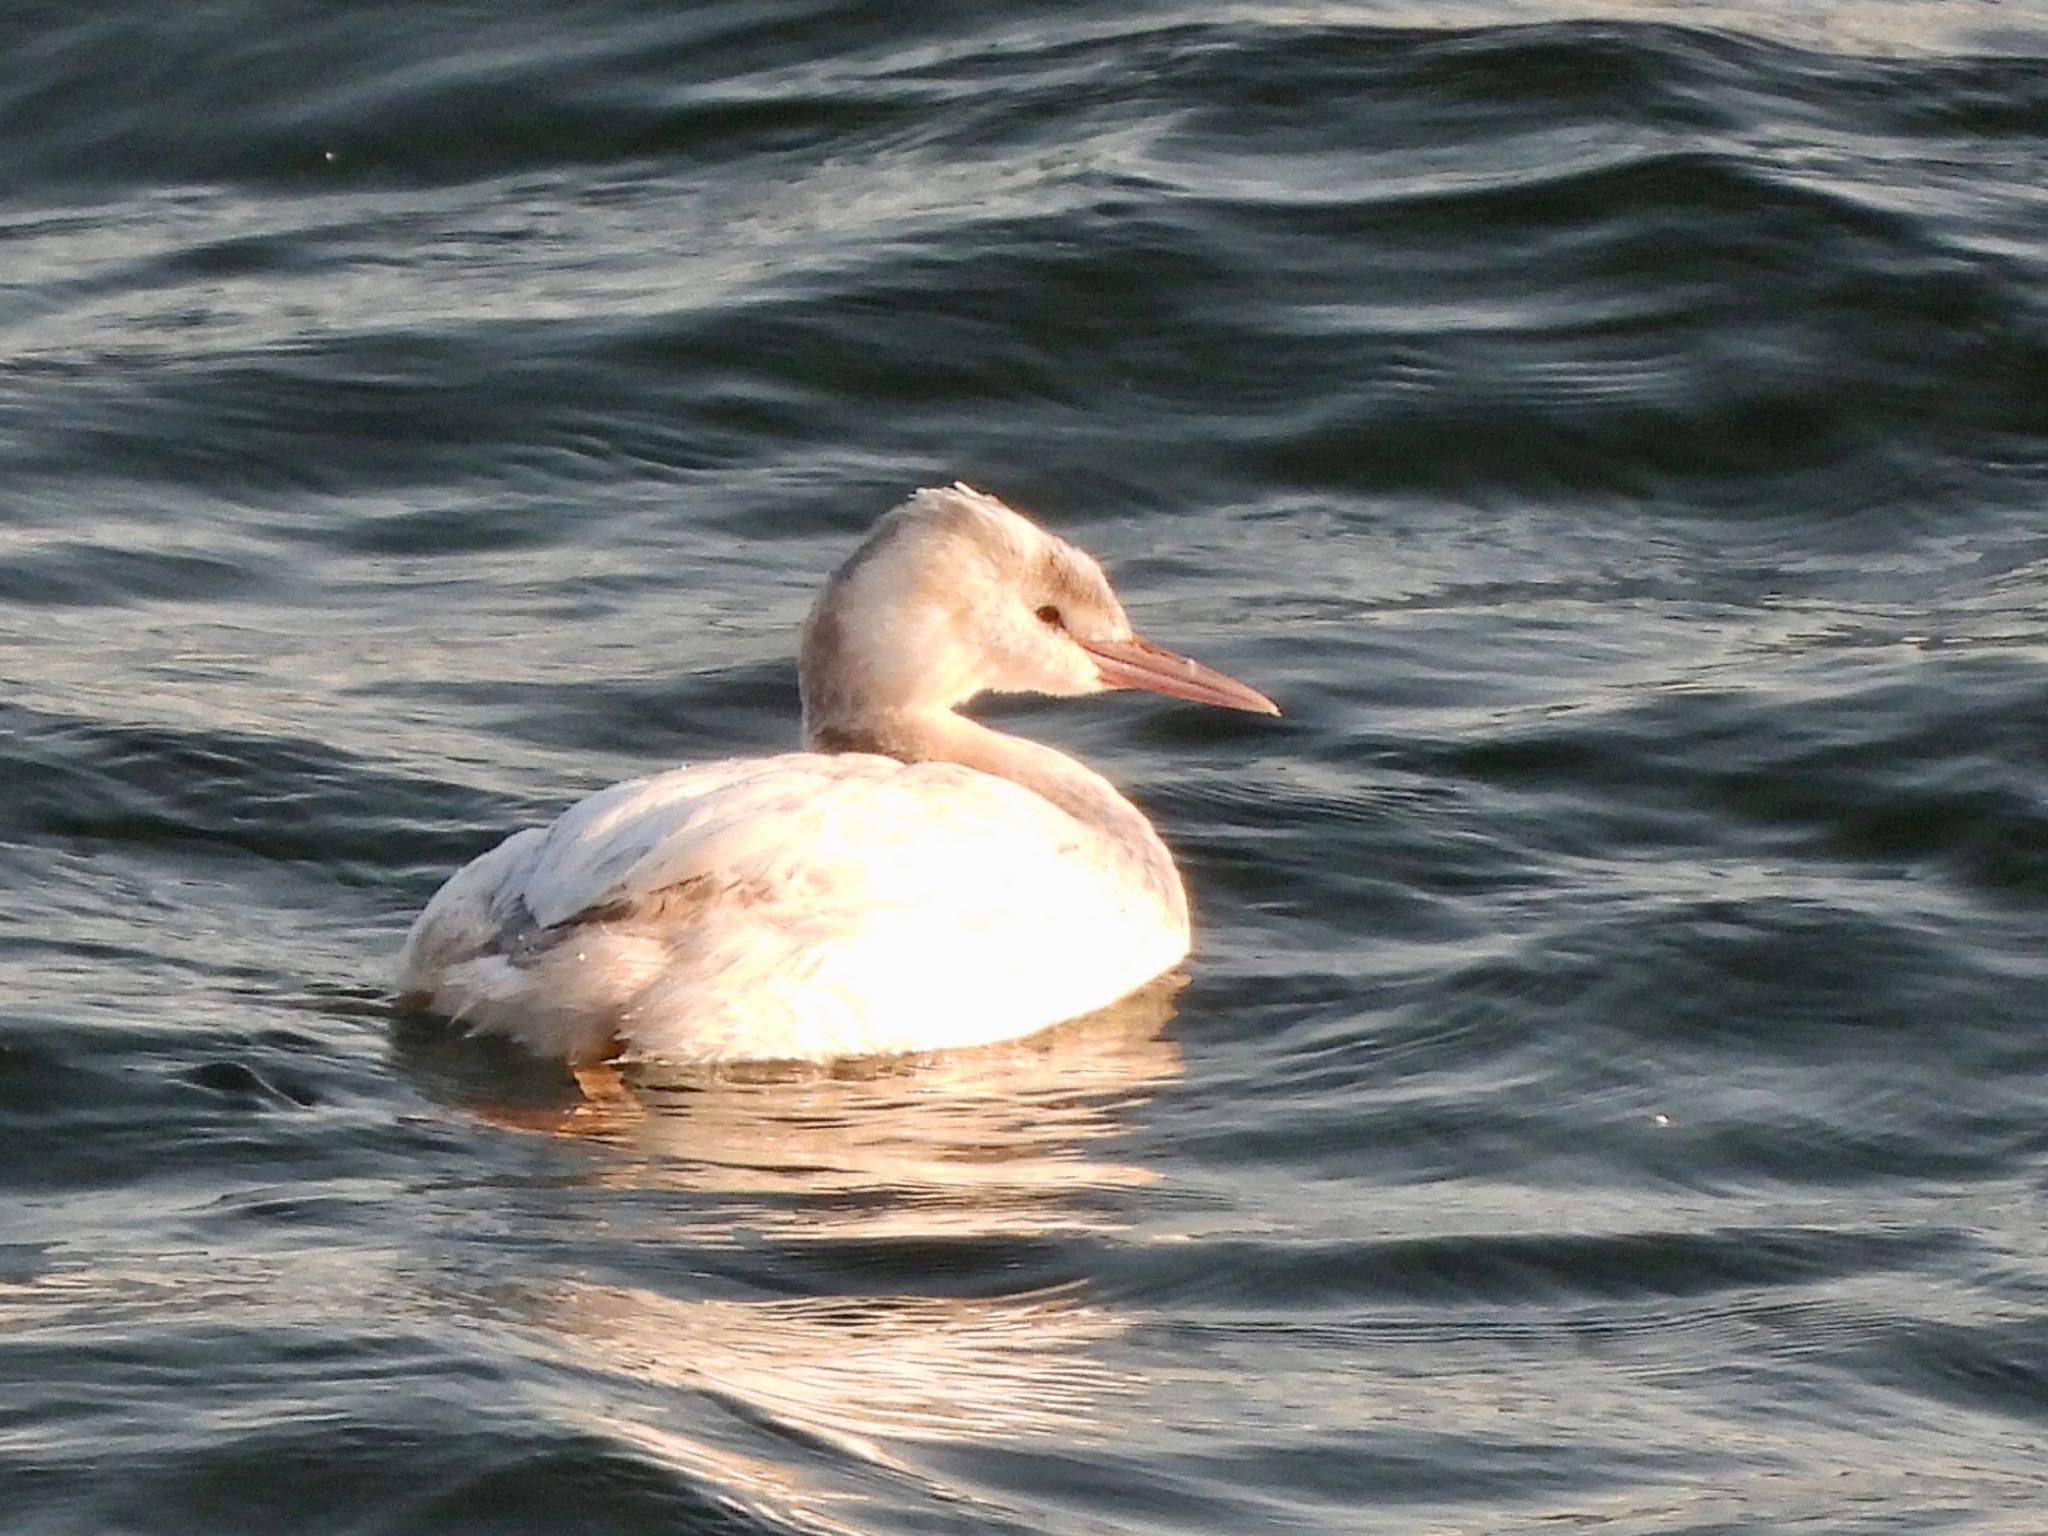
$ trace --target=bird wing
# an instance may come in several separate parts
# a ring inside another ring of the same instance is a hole
[[[874,907],[912,900],[929,903],[935,894],[955,886],[967,860],[978,866],[982,891],[1024,866],[1041,880],[1055,875],[1084,842],[1084,830],[1060,809],[1018,785],[947,762],[907,764],[868,755],[790,755],[686,767],[613,786],[571,807],[548,830],[516,891],[536,925],[552,929],[598,913],[617,920],[686,886],[799,892],[811,905]]]
[[[609,788],[571,807],[551,827],[521,832],[455,875],[420,917],[401,967],[404,985],[468,1022],[577,1058],[614,1036],[632,1053],[686,1060],[868,1054],[1011,1037],[1110,1004],[1186,954],[1185,914],[1161,899],[1158,870],[1130,857],[1051,802],[1013,782],[950,762],[903,763],[863,754],[795,755],[682,768]]]

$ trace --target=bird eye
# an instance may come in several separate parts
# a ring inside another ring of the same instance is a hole
[[[1039,620],[1048,626],[1057,629],[1064,630],[1065,626],[1062,613],[1056,606],[1046,605],[1037,609],[1035,615]]]

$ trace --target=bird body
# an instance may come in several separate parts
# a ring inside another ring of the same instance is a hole
[[[1190,948],[1186,897],[1171,855],[1140,811],[1099,775],[1050,748],[992,731],[952,711],[988,686],[1077,693],[1139,685],[1248,709],[1273,708],[1251,689],[1136,639],[1095,563],[993,499],[959,486],[922,492],[884,521],[828,584],[805,627],[801,673],[809,751],[685,767],[616,785],[574,804],[550,826],[518,832],[450,877],[414,924],[400,962],[400,989],[438,1012],[576,1063],[617,1055],[687,1061],[818,1059],[966,1046],[1020,1036],[1111,1004],[1182,960]]]

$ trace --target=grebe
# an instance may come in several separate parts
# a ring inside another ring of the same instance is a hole
[[[1143,814],[1100,775],[1054,749],[973,723],[955,710],[985,690],[1071,695],[1134,687],[1242,711],[1279,713],[1261,692],[1138,637],[1096,561],[990,496],[958,484],[921,490],[885,517],[826,583],[803,628],[799,669],[805,752],[684,767],[619,784],[574,804],[550,826],[519,831],[451,876],[412,925],[399,964],[400,992],[429,1009],[577,1065],[615,1058],[699,1062],[821,1059],[962,1047],[1022,1036],[1110,1005],[1179,963],[1191,946],[1185,891],[1171,855]]]

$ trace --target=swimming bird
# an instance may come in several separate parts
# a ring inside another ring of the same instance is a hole
[[[1261,692],[1139,637],[1096,561],[991,496],[958,484],[921,490],[885,516],[824,586],[803,627],[798,665],[805,751],[681,767],[609,787],[573,805],[549,826],[523,829],[453,874],[414,921],[399,962],[399,991],[425,1008],[577,1065],[615,1058],[691,1062],[813,1060],[963,1047],[1019,1037],[1110,1005],[1178,964],[1191,948],[1187,898],[1173,858],[1145,816],[1101,775],[1055,749],[975,723],[957,709],[986,690],[1071,696],[1137,688],[1242,711],[1279,713]]]

